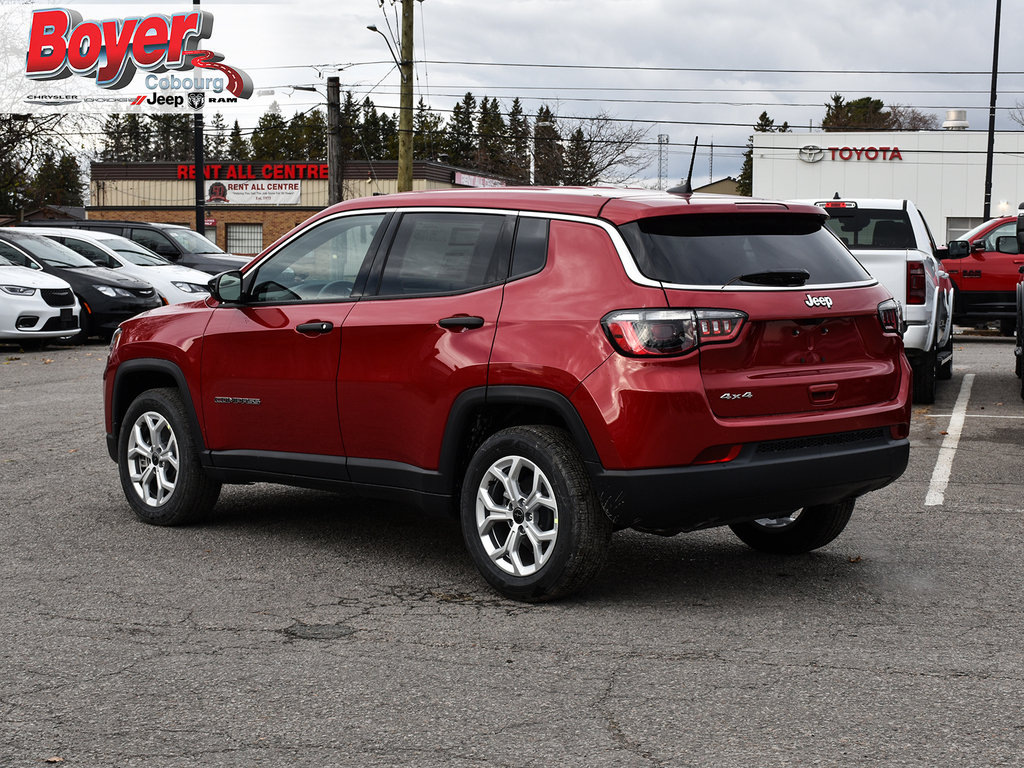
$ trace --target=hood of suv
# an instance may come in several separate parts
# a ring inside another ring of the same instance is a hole
[[[59,277],[41,271],[19,266],[0,266],[0,283],[7,285],[14,285],[22,287],[44,289],[69,289],[69,283]]]

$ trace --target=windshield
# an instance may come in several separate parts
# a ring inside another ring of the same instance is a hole
[[[626,224],[620,230],[642,273],[652,279],[680,285],[711,286],[797,284],[818,285],[866,281],[871,278],[856,259],[823,226],[821,217],[816,215],[777,213],[767,214],[727,213],[723,214],[695,214],[649,218]]]
[[[992,225],[995,220],[990,219],[975,227],[956,239],[972,241],[983,231]],[[1011,217],[1006,220],[1006,223],[1011,223],[1015,222],[1015,217]],[[1012,234],[1015,232],[1011,231],[1001,234]]]
[[[856,208],[829,208],[830,217],[826,222],[826,226],[852,249],[906,249],[915,247],[915,239],[909,216],[905,210]]]
[[[62,245],[44,237],[38,236],[24,235],[20,233],[11,233],[9,236],[12,241],[35,258],[50,266],[60,268],[76,268],[95,267],[96,265],[83,256]]]
[[[201,254],[221,254],[225,253],[214,243],[205,237],[191,230],[182,228],[180,228],[162,230],[173,239],[187,252]]]
[[[171,262],[139,246],[127,242],[123,245],[119,243],[113,250],[133,264],[140,266],[169,266]]]

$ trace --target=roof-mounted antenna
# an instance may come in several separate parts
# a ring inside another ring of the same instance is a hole
[[[687,195],[693,193],[691,182],[694,163],[699,137],[695,137],[692,154],[687,177],[681,185],[668,189],[668,193],[672,194]]]

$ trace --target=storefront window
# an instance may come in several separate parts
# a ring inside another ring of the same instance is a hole
[[[254,255],[263,250],[263,239],[262,224],[255,223],[251,224],[226,224],[226,249],[228,253],[243,255]]]

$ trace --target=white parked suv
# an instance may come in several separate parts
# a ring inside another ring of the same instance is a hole
[[[66,228],[33,227],[32,232],[49,238],[75,251],[97,265],[122,272],[152,285],[167,305],[205,299],[209,294],[208,284],[211,275],[179,264],[173,264],[145,247],[125,237],[96,230],[82,230]]]
[[[6,244],[0,242],[0,340],[18,343],[25,349],[43,346],[47,341],[72,336],[79,331],[79,305],[69,284],[60,278],[32,268],[17,265],[3,255]]]
[[[912,201],[903,199],[854,199],[804,200],[824,208],[830,215],[826,225],[853,253],[862,264],[902,304],[906,328],[904,339],[905,352],[913,370],[913,401],[920,403],[933,403],[935,396],[936,379],[949,379],[952,374],[952,315],[954,287],[947,273],[942,270],[940,251],[923,216]]]

